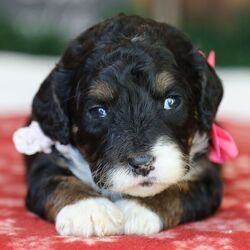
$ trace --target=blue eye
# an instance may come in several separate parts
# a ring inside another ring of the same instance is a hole
[[[89,110],[89,114],[94,118],[103,118],[107,116],[107,112],[104,107],[100,106],[92,108]]]
[[[177,108],[180,104],[180,102],[181,102],[179,97],[177,96],[170,96],[166,98],[164,104],[164,109],[168,110]]]

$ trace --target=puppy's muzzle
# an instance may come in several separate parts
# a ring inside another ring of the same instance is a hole
[[[138,175],[147,176],[150,172],[151,171],[155,169],[153,165],[154,159],[155,158],[151,155],[147,154],[140,154],[142,155],[138,155],[131,157],[128,158],[128,162],[130,166],[131,167],[133,172]]]

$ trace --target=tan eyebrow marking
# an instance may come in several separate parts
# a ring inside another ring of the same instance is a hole
[[[106,101],[114,98],[114,91],[111,87],[107,82],[100,81],[96,81],[90,88],[88,92],[88,95],[98,98],[99,100]]]
[[[168,86],[172,84],[174,81],[174,77],[171,73],[167,72],[162,72],[156,75],[156,92],[159,94],[164,94]]]

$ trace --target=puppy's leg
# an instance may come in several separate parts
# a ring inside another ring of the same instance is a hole
[[[103,197],[96,191],[73,176],[70,171],[59,166],[58,166],[46,156],[42,155],[43,156],[34,160],[28,172],[28,192],[26,200],[27,207],[31,210],[47,220],[55,222],[57,231],[62,235],[66,235],[83,236],[87,237],[93,235],[97,235],[98,236],[120,234],[123,230],[123,214],[117,206],[107,199]]]
[[[222,183],[218,171],[212,168],[209,168],[200,176],[198,180],[190,181],[184,181],[172,186],[166,190],[152,197],[138,198],[129,197],[125,199],[116,202],[117,205],[123,210],[125,218],[125,223],[124,230],[125,234],[149,234],[156,233],[164,229],[169,228],[181,223],[198,220],[206,217],[213,213],[217,209],[220,204],[222,196]]]

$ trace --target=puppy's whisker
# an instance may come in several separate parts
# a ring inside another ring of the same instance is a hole
[[[110,166],[108,163],[102,163],[98,164],[97,168],[92,174],[93,178],[95,179],[95,178],[99,180],[96,183],[97,185],[102,184],[105,186],[105,185],[107,181],[107,177],[105,173]]]

